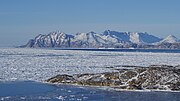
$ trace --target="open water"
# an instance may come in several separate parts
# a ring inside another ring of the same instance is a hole
[[[0,85],[0,101],[180,101],[180,93],[176,92],[153,92],[155,91],[148,92],[128,91],[119,91],[103,89],[96,87],[85,87],[69,85],[53,85],[30,81],[15,81],[11,82],[1,82]]]

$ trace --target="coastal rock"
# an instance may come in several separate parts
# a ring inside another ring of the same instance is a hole
[[[145,67],[135,67],[131,69],[120,69],[116,72],[111,72],[92,74],[77,74],[70,76],[72,75],[58,75],[47,80],[46,81],[46,82],[55,83],[76,84],[81,85],[100,86],[108,86],[114,88],[120,89],[139,90],[165,90],[180,91],[180,68],[177,68],[180,66],[174,66],[176,67],[171,66],[161,65],[162,66],[154,65],[155,66]]]
[[[75,78],[74,80],[73,76],[67,75],[58,75],[54,77],[49,79],[48,82],[55,83],[71,83],[75,82]]]

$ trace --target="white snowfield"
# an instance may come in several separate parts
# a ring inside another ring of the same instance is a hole
[[[99,73],[104,72],[115,71],[115,69],[113,68],[106,68],[104,67],[112,66],[116,66],[116,68],[121,68],[120,65],[144,66],[155,65],[180,65],[180,53],[154,53],[132,52],[121,52],[89,51],[67,50],[57,50],[39,49],[35,49],[15,48],[1,48],[0,51],[0,81],[24,80],[28,80],[41,81],[45,80],[58,74],[68,74],[89,73]]]

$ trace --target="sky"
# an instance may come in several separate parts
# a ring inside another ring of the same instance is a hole
[[[80,32],[88,32],[93,31],[101,34],[104,30],[108,30],[138,32],[147,32],[150,34],[163,38],[170,34],[174,35],[180,39],[180,5],[180,0],[0,0],[0,47],[5,47],[16,46],[25,44],[28,40],[33,38],[39,34],[47,34],[53,31],[61,31],[70,34]]]

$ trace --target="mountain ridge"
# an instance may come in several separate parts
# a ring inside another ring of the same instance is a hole
[[[57,31],[59,32],[52,32],[46,35],[38,34],[34,39],[30,39],[26,45],[21,46],[21,47],[38,48],[52,48],[56,47],[63,48],[161,48],[180,49],[180,43],[179,39],[172,35],[170,35],[167,37],[163,39],[160,38],[150,34],[146,32],[122,32],[106,30],[104,32],[99,34],[94,32],[82,33],[77,33],[73,35],[67,34],[63,32]]]

